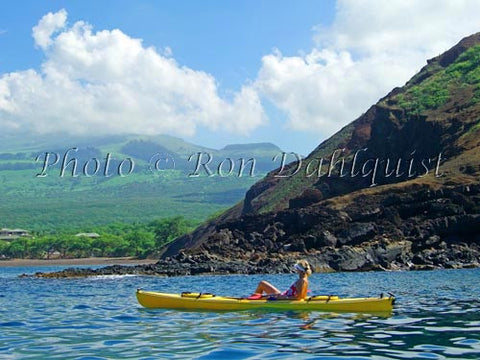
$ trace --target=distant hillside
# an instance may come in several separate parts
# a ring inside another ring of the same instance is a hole
[[[185,253],[205,258],[240,259],[244,261],[283,261],[289,257],[308,256],[317,268],[327,270],[355,270],[479,266],[480,256],[480,37],[480,33],[466,38],[450,50],[432,60],[403,87],[394,89],[357,119],[318,146],[301,164],[293,162],[286,169],[273,171],[250,188],[242,202],[191,234],[178,239],[165,250],[165,256],[180,256]]]
[[[0,143],[0,227],[21,227],[31,230],[54,231],[66,228],[88,229],[93,225],[103,225],[115,222],[144,222],[167,216],[183,215],[189,219],[203,220],[212,214],[241,200],[248,188],[276,166],[271,159],[281,151],[275,145],[253,144],[243,145],[243,150],[235,146],[231,149],[216,150],[188,143],[181,139],[166,135],[152,136],[104,136],[100,137],[40,136],[34,139],[19,137],[4,137]],[[237,174],[242,156],[246,160],[254,157],[256,161],[252,177],[247,166],[242,178]],[[227,176],[231,160],[224,161],[219,175],[218,169],[222,161],[230,157],[235,165],[232,174]],[[212,160],[207,165],[212,172],[211,177],[201,164],[196,174],[197,162],[204,165],[210,156]]]
[[[228,145],[221,149],[222,152],[227,152],[248,151],[263,151],[261,150],[268,152],[281,152],[280,148],[273,144],[269,143],[255,143],[251,144],[234,144]]]

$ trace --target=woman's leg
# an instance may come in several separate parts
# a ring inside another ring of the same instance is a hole
[[[261,294],[266,293],[264,294],[271,295],[280,294],[281,292],[274,286],[268,282],[266,281],[261,281],[258,285],[256,290],[255,291],[256,294]]]

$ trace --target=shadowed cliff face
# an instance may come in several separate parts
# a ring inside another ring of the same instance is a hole
[[[360,270],[380,268],[459,267],[479,263],[478,246],[480,242],[479,174],[480,154],[480,32],[467,38],[443,54],[433,59],[402,88],[396,88],[357,119],[317,147],[301,164],[293,162],[279,176],[279,170],[273,171],[249,189],[243,202],[228,211],[220,217],[204,225],[191,234],[178,239],[165,250],[164,257],[191,255],[250,261],[274,257],[280,259],[302,255],[310,258],[318,268],[329,270]]]

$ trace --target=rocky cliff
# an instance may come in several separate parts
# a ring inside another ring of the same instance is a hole
[[[266,266],[271,263],[283,264],[297,257],[308,257],[319,271],[348,271],[378,269],[421,269],[425,268],[478,266],[480,259],[480,185],[479,180],[480,148],[480,33],[466,38],[445,53],[432,59],[403,87],[394,89],[357,119],[320,145],[302,162],[294,161],[285,169],[272,171],[261,181],[251,187],[243,201],[216,219],[205,224],[189,235],[179,238],[164,251],[163,259],[200,264],[237,260],[247,264]]]

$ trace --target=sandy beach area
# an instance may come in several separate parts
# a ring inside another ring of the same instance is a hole
[[[159,260],[153,259],[138,259],[130,257],[110,258],[104,258],[97,257],[93,258],[65,259],[51,259],[47,260],[41,259],[18,259],[0,260],[0,267],[29,267],[48,266],[63,265],[67,266],[90,265],[112,265],[116,264],[127,265],[148,264],[155,263]]]

